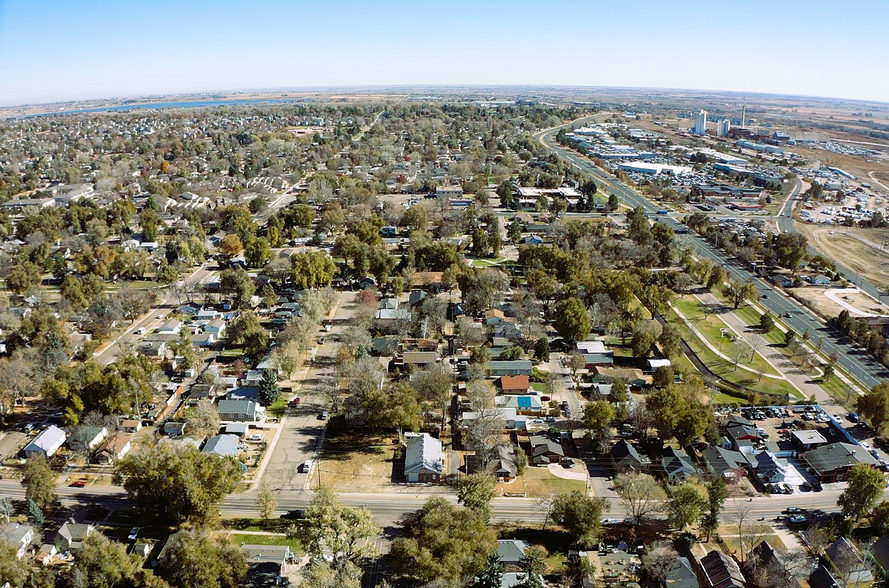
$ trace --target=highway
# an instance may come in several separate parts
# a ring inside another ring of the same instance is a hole
[[[689,236],[699,256],[709,259],[725,268],[734,278],[753,281],[756,287],[758,303],[800,334],[808,330],[811,337],[822,337],[822,351],[828,356],[836,352],[838,365],[867,388],[871,388],[889,375],[885,368],[869,357],[867,353],[841,341],[839,333],[828,327],[817,317],[794,300],[775,289],[771,285],[748,270],[739,262],[726,256],[692,231]],[[577,168],[592,176],[600,186],[616,194],[623,203],[633,207],[641,207],[647,214],[654,215],[661,208],[596,166],[588,159],[555,143],[553,137],[556,131],[549,129],[536,135],[542,144]],[[656,216],[658,222],[664,222],[675,230],[686,232],[690,230],[677,219],[668,214]],[[791,201],[798,193],[801,185],[798,181],[791,195]],[[792,220],[782,216],[782,223],[789,223],[792,231]],[[793,207],[789,205],[783,208],[786,215]]]

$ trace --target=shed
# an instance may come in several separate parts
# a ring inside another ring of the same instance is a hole
[[[202,453],[214,454],[225,457],[238,457],[240,439],[237,435],[227,434],[218,435],[209,439],[202,450]]]
[[[60,447],[65,443],[67,436],[65,432],[53,424],[34,438],[23,450],[25,457],[31,457],[37,455],[43,455],[48,458],[53,456]]]

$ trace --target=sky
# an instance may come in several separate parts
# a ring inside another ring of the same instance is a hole
[[[889,102],[889,3],[885,0],[538,0],[360,1],[338,0],[151,0],[0,0],[0,105],[179,93],[356,85],[551,85],[680,88],[838,97]]]

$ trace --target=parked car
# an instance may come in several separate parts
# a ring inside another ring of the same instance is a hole
[[[807,520],[805,516],[799,515],[794,515],[789,517],[788,521],[791,523],[805,523],[806,521]]]
[[[318,415],[318,419],[321,420],[327,420],[329,415],[328,411],[321,411]]]
[[[307,460],[298,466],[297,471],[299,473],[309,473],[313,465],[313,460]]]
[[[85,487],[87,485],[87,481],[80,479],[82,480],[77,480],[73,482],[69,485],[70,487],[81,488]]]
[[[137,526],[132,528],[128,536],[129,541],[130,540],[136,540],[141,529],[141,528]]]
[[[797,514],[802,512],[802,510],[798,507],[789,507],[782,511],[785,514]]]
[[[247,437],[248,442],[249,441],[256,442],[262,441],[265,437],[261,434],[253,434]]]

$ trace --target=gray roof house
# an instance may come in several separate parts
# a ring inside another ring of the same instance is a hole
[[[781,463],[775,455],[767,451],[762,451],[756,455],[756,464],[755,469],[758,476],[764,483],[784,483],[787,472],[786,467]]]
[[[533,366],[530,360],[514,360],[512,361],[489,361],[488,366],[492,377],[519,375],[531,375]]]
[[[511,539],[513,540],[499,540],[497,553],[500,560],[506,567],[510,566],[518,568],[521,559],[529,548],[530,546],[526,541]]]
[[[680,449],[667,446],[662,452],[661,464],[664,474],[668,481],[673,482],[679,482],[683,481],[687,478],[697,474],[697,470],[691,461],[687,453]]]
[[[43,455],[46,457],[52,457],[56,452],[65,442],[67,437],[65,432],[53,424],[34,438],[23,450],[25,457],[31,457],[35,455]]]
[[[825,557],[830,563],[833,571],[842,570],[843,574],[834,573],[834,577],[840,575],[844,577],[848,586],[866,585],[872,583],[874,579],[873,575],[859,550],[845,537],[841,537],[825,549]]]
[[[710,446],[702,453],[708,470],[715,474],[720,475],[729,480],[736,481],[744,477],[751,464],[743,454],[717,446]]]
[[[611,458],[613,467],[616,473],[622,473],[630,470],[640,472],[646,470],[651,464],[650,457],[640,454],[636,448],[626,440],[622,439],[613,446],[611,452]]]
[[[684,557],[677,557],[674,561],[672,566],[667,573],[661,585],[662,588],[699,588],[698,578],[688,558]]]
[[[263,545],[256,545],[242,544],[241,548],[247,556],[248,566],[248,572],[243,584],[244,588],[273,588],[281,585],[282,577],[285,572],[285,566],[296,561],[294,554],[290,551],[289,546]]]
[[[69,521],[61,526],[53,538],[53,543],[59,553],[70,552],[75,553],[81,550],[84,539],[95,531],[93,525],[76,523]]]
[[[237,457],[239,450],[239,444],[240,440],[239,435],[227,434],[218,435],[209,439],[202,450],[203,453],[214,454],[225,457]]]
[[[425,433],[407,435],[407,447],[405,457],[405,475],[409,483],[437,483],[441,481],[441,476],[443,472],[444,458],[441,441]]]
[[[841,588],[839,584],[826,566],[821,564],[809,575],[809,584],[811,588]]]
[[[265,408],[252,400],[220,400],[217,406],[218,413],[222,421],[237,421],[260,422],[264,420],[265,416]]]
[[[35,537],[34,528],[29,525],[14,523],[9,523],[0,527],[0,539],[9,543],[15,547],[17,551],[17,558],[22,559],[34,541]]]

